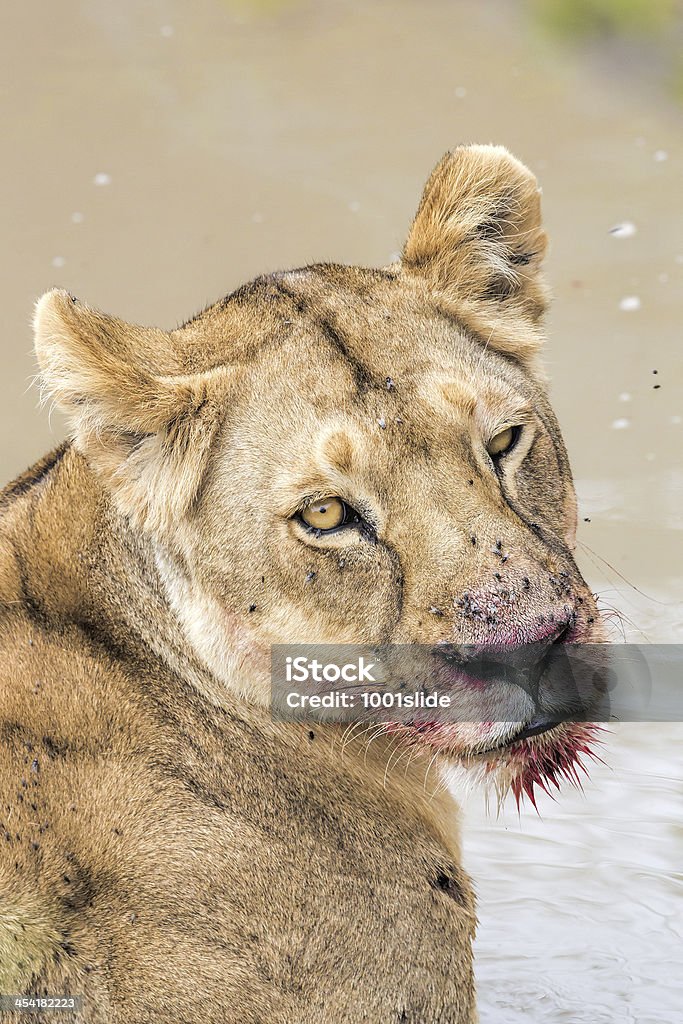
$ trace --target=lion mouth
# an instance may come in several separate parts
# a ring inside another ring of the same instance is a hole
[[[497,744],[477,753],[477,756],[484,756],[505,750],[511,748],[522,741],[535,736],[539,736],[552,730],[562,725],[562,722],[554,719],[544,719],[541,718],[533,720],[510,737]]]

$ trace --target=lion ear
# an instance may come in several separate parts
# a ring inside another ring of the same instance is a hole
[[[528,360],[542,343],[541,321],[549,300],[540,267],[548,243],[541,224],[540,191],[534,175],[502,146],[473,145],[460,147],[444,156],[428,180],[402,255],[403,270],[427,279],[439,300],[494,348]]]
[[[170,334],[157,329],[131,325],[90,308],[62,290],[52,290],[37,302],[34,319],[35,346],[42,388],[66,414],[74,443],[109,486],[122,512],[147,529],[160,529],[183,513],[197,496],[211,443],[217,429],[226,389],[227,370],[221,369],[187,375],[177,373],[178,364]]]

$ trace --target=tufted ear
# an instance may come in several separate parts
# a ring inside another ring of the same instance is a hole
[[[430,176],[402,254],[402,266],[408,273],[425,277],[434,290],[438,300],[488,342],[489,346],[516,356],[523,361],[529,361],[542,342],[541,321],[548,298],[540,267],[546,248],[546,237],[541,225],[540,190],[533,174],[501,146],[472,145],[460,147],[446,154]]]
[[[34,319],[35,349],[41,373],[42,388],[68,416],[73,441],[110,488],[121,511],[145,529],[162,530],[185,512],[197,495],[206,466],[210,446],[220,422],[229,371],[223,368],[189,375],[179,373],[172,335],[158,329],[137,327],[91,309],[60,289],[43,294],[36,307]]]

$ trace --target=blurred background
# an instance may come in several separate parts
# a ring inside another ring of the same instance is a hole
[[[6,481],[62,438],[63,422],[37,407],[29,324],[34,301],[47,287],[63,286],[90,303],[130,320],[171,327],[258,273],[323,260],[382,266],[399,252],[424,181],[445,149],[470,141],[503,143],[532,168],[541,180],[552,248],[548,269],[555,296],[546,351],[553,397],[572,459],[581,506],[579,560],[609,616],[615,638],[668,642],[683,640],[682,582],[683,296],[682,138],[683,106],[683,11],[678,0],[254,0],[116,0],[29,0],[5,6],[2,37],[2,298],[0,471]],[[526,810],[487,819],[478,793],[467,802],[466,862],[478,882],[481,920],[478,956],[482,1024],[529,1022],[679,1022],[682,863],[683,728],[673,724],[616,727],[582,797],[565,793],[541,805],[542,821]]]

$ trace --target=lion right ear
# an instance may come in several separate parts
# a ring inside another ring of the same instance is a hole
[[[179,374],[171,336],[162,330],[131,325],[90,308],[61,289],[44,294],[36,306],[34,321],[35,346],[42,388],[67,415],[74,443],[105,481],[122,512],[147,529],[162,529],[184,512],[197,495],[211,442],[221,420],[228,371],[222,368],[195,374]]]
[[[541,268],[547,242],[541,221],[540,190],[532,172],[501,146],[469,145],[448,152],[430,175],[403,251],[402,264],[404,271],[428,282],[436,300],[470,326],[489,346],[529,364],[542,341],[541,323],[548,299]]]

